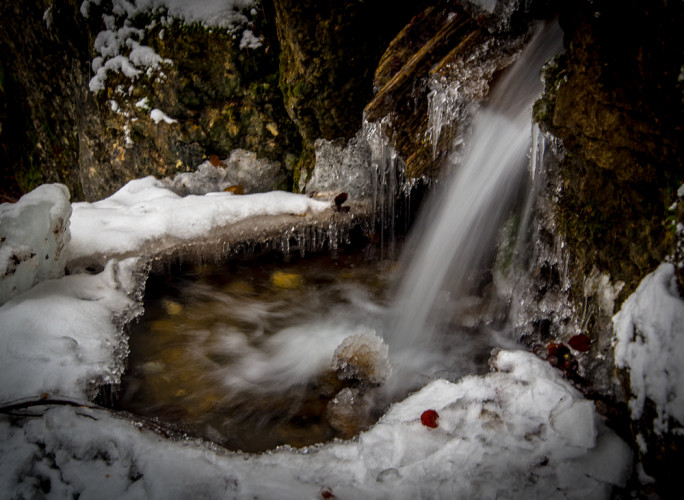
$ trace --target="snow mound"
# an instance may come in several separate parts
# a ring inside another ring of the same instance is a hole
[[[108,198],[92,203],[84,202],[74,203],[71,221],[71,243],[69,249],[69,261],[97,256],[122,258],[133,255],[149,255],[149,246],[153,243],[161,250],[179,241],[191,242],[197,239],[211,234],[215,230],[254,216],[293,214],[298,215],[321,212],[329,207],[329,203],[310,199],[305,196],[282,191],[237,196],[229,192],[210,193],[204,196],[190,196],[182,197],[167,188],[167,184],[150,176],[132,181]]]
[[[119,318],[123,321],[127,314],[135,314],[136,304],[128,295],[133,293],[134,282],[130,278],[135,259],[119,263],[112,261],[102,273],[97,275],[75,275],[42,282],[0,307],[0,401],[5,404],[27,399],[64,398],[87,401],[99,384],[118,382],[124,366],[127,343],[113,318]]]
[[[629,405],[633,419],[640,419],[647,398],[655,403],[658,413],[653,429],[659,434],[668,430],[669,417],[676,419],[680,424],[684,424],[684,367],[681,362],[684,357],[684,300],[679,296],[673,264],[663,263],[655,271],[644,278],[635,292],[625,301],[620,310],[613,318],[615,366],[628,370],[632,395]]]
[[[5,303],[8,299],[29,289],[38,282],[48,279],[57,278],[63,275],[67,257],[65,249],[70,240],[69,219],[71,212],[69,201],[70,195],[66,186],[59,184],[41,185],[33,191],[25,195],[15,204],[3,203],[0,207],[0,304]]]
[[[630,448],[598,420],[592,406],[550,366],[529,353],[501,351],[494,358],[498,372],[466,378],[456,384],[438,379],[402,402],[394,405],[381,421],[357,439],[298,450],[283,447],[262,455],[248,455],[217,450],[197,441],[165,439],[139,425],[101,411],[84,408],[51,408],[39,419],[27,419],[22,427],[14,426],[8,417],[0,416],[0,453],[13,458],[0,469],[0,489],[30,497],[41,494],[40,486],[48,482],[55,497],[144,498],[320,498],[324,491],[339,498],[392,499],[479,498],[609,498],[611,485],[624,485],[631,461]],[[420,414],[430,407],[440,414],[438,429],[421,425]]]

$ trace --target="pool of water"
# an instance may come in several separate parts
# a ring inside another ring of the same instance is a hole
[[[425,350],[432,354],[409,353],[410,360],[425,359],[410,377],[386,383],[402,371],[400,356],[390,361],[391,351],[383,340],[392,288],[398,264],[393,260],[379,258],[379,252],[372,247],[361,251],[301,257],[267,256],[224,263],[187,267],[172,273],[151,276],[146,287],[145,314],[131,332],[128,365],[114,407],[139,415],[155,418],[193,436],[202,437],[230,449],[257,453],[283,445],[300,447],[339,438],[350,438],[374,423],[394,399],[402,397],[436,375],[451,378],[486,370],[486,360],[495,341],[479,329],[453,327],[442,343]]]

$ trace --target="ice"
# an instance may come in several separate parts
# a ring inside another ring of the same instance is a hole
[[[214,230],[253,216],[291,214],[300,215],[319,212],[330,207],[328,203],[311,199],[305,196],[282,191],[276,191],[238,196],[228,192],[211,193],[204,196],[193,195],[182,197],[167,188],[168,184],[151,177],[131,181],[110,197],[93,203],[82,202],[74,203],[71,224],[72,237],[69,249],[69,260],[98,256],[126,256],[149,253],[149,245],[154,242],[161,250],[175,241],[193,242],[196,238],[208,235]]]
[[[280,163],[257,157],[256,153],[240,149],[236,149],[231,152],[228,158],[216,166],[207,161],[198,166],[197,171],[177,174],[172,180],[164,179],[164,186],[180,195],[199,194],[222,191],[232,186],[240,186],[245,193],[265,192],[274,190],[280,182],[284,181]]]
[[[323,490],[342,498],[580,498],[609,498],[611,485],[623,485],[632,459],[629,447],[597,420],[597,439],[581,447],[551,429],[559,406],[570,409],[579,404],[581,415],[588,409],[582,396],[545,363],[527,352],[500,351],[496,356],[496,365],[507,369],[453,383],[438,379],[391,408],[381,421],[354,441],[339,441],[300,450],[281,448],[265,454],[248,455],[217,450],[200,441],[166,439],[140,425],[96,409],[63,407],[44,410],[43,418],[27,418],[20,427],[5,416],[0,417],[0,450],[7,459],[0,470],[0,484],[5,492],[21,492],[26,498],[40,493],[41,482],[48,482],[54,495],[107,498],[320,498]],[[435,408],[440,414],[438,429],[423,427],[419,417],[426,408]],[[524,406],[517,402],[530,393],[537,404]],[[585,425],[583,417],[575,425]]]
[[[46,279],[57,278],[63,275],[67,257],[65,250],[70,241],[69,220],[72,211],[69,202],[70,195],[66,186],[58,184],[40,186],[24,196],[15,204],[3,203],[0,208],[0,304],[5,303],[11,297],[27,290],[38,282]]]
[[[684,302],[678,293],[673,264],[663,262],[656,271],[644,278],[637,289],[623,304],[619,312],[613,317],[615,366],[628,370],[632,396],[629,405],[633,419],[640,419],[647,398],[655,403],[658,415],[654,423],[654,429],[658,434],[667,431],[669,417],[676,419],[680,426],[684,423],[684,370],[681,361],[684,356]]]
[[[365,332],[347,337],[336,349],[333,355],[332,368],[341,380],[354,380],[366,385],[378,385],[387,381],[391,374],[391,367],[388,354],[388,347],[381,338],[373,333]]]
[[[123,370],[124,357],[127,351],[126,342],[115,319],[138,313],[136,303],[128,295],[135,288],[129,277],[136,264],[130,260],[122,263],[111,261],[105,270],[97,275],[75,275],[44,281],[4,304],[0,309],[0,399],[4,404],[28,399],[55,398],[67,398],[87,402],[98,384],[117,382]]]
[[[323,196],[334,196],[342,192],[346,192],[352,200],[369,199],[373,194],[371,159],[371,152],[362,130],[346,144],[343,140],[328,141],[320,138],[315,143],[315,167],[305,187],[305,193]]]

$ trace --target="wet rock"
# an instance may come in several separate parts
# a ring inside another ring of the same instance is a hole
[[[472,17],[471,13],[455,5],[440,5],[429,7],[415,17],[393,40],[384,54],[376,71],[374,83],[377,92],[365,109],[365,119],[371,122],[381,122],[383,131],[406,165],[407,176],[416,178],[425,175],[437,177],[458,133],[463,132],[462,127],[467,116],[467,106],[486,97],[495,74],[512,62],[512,55],[521,48],[518,37],[500,33],[493,33]],[[431,106],[440,82],[450,82],[456,90],[468,87],[479,90],[451,97],[457,101],[449,109],[444,102],[434,103],[439,114],[448,108],[451,112],[435,134]]]
[[[280,84],[288,113],[297,126],[305,142],[311,146],[316,139],[351,138],[361,127],[363,107],[372,95],[372,75],[386,44],[411,16],[421,9],[421,2],[415,2],[398,4],[387,0],[368,2],[357,0],[346,0],[334,4],[312,0],[274,0],[277,31],[281,49],[280,64]]]
[[[547,68],[545,73],[546,89],[544,97],[535,107],[535,115],[542,125],[561,140],[567,156],[562,167],[562,189],[558,212],[559,229],[565,235],[583,273],[588,274],[594,265],[607,272],[612,278],[626,283],[619,302],[634,290],[639,280],[654,268],[672,248],[672,237],[662,223],[681,180],[677,172],[682,154],[683,134],[680,71],[683,63],[679,27],[684,20],[684,8],[678,4],[655,3],[645,6],[635,2],[619,3],[605,1],[581,3],[561,12],[560,21],[566,35],[566,53]]]

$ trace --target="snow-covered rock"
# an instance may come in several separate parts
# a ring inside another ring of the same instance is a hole
[[[149,177],[131,181],[110,197],[93,203],[84,202],[74,203],[71,224],[72,237],[69,252],[70,261],[96,256],[100,256],[105,260],[113,257],[120,258],[144,254],[149,256],[182,242],[192,242],[203,237],[217,236],[215,231],[254,216],[297,215],[317,214],[330,207],[330,203],[283,191],[277,191],[240,196],[227,192],[216,192],[201,196],[191,195],[183,198],[168,188],[168,183]]]
[[[71,214],[70,195],[66,186],[58,184],[40,186],[24,196],[16,204],[6,203],[0,205],[0,305],[10,298],[27,290],[40,281],[63,276],[67,257],[65,249],[70,240],[69,219]]]
[[[614,340],[615,366],[628,371],[632,396],[629,405],[633,419],[637,420],[641,417],[646,399],[650,399],[656,406],[658,417],[652,426],[659,435],[668,430],[670,416],[684,426],[684,367],[681,362],[684,357],[684,300],[679,296],[673,264],[664,263],[654,272],[645,277],[637,289],[624,303],[613,319],[615,334]]]
[[[180,195],[193,194],[197,195],[222,191],[232,186],[239,186],[246,194],[272,191],[282,179],[280,163],[257,157],[256,153],[238,149],[232,151],[229,157],[220,164],[215,166],[209,161],[202,163],[195,172],[186,172],[177,174],[173,179],[166,179],[162,181],[165,186]]]
[[[42,282],[23,294],[17,296],[0,307],[0,402],[6,404],[28,399],[65,398],[87,401],[100,384],[118,382],[124,368],[127,351],[127,341],[120,328],[127,315],[136,313],[136,302],[128,296],[134,294],[136,283],[131,279],[137,260],[132,259],[119,263],[112,261],[103,272],[97,275],[79,274]]]

